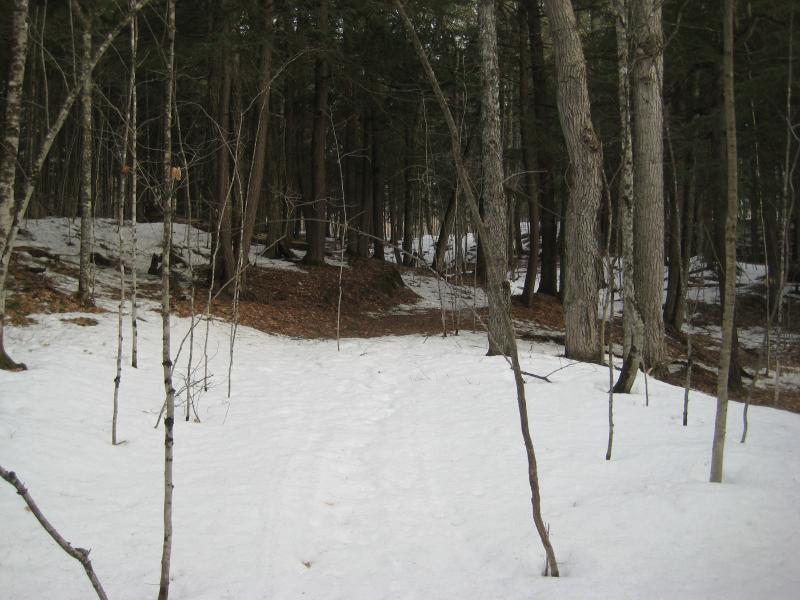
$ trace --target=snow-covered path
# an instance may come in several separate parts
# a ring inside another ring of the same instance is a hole
[[[175,531],[171,599],[313,599],[616,598],[796,598],[800,585],[800,416],[754,407],[748,445],[738,445],[740,406],[731,405],[725,485],[707,484],[714,400],[694,393],[688,429],[681,426],[682,391],[651,381],[650,407],[644,408],[643,384],[630,396],[617,398],[615,456],[605,462],[607,371],[593,365],[573,365],[554,374],[552,385],[531,379],[527,387],[541,473],[544,510],[564,576],[559,581],[539,577],[545,559],[532,525],[525,462],[511,374],[500,358],[487,358],[483,335],[345,340],[339,353],[334,342],[293,340],[242,328],[237,340],[231,400],[225,398],[228,325],[215,322],[210,330],[212,388],[198,399],[201,423],[179,421],[176,427]],[[93,562],[112,599],[156,597],[161,538],[163,431],[152,429],[162,400],[159,316],[147,312],[141,330],[140,369],[123,372],[119,447],[109,446],[116,316],[96,315],[98,327],[81,327],[61,321],[62,315],[41,316],[39,325],[6,331],[10,349],[32,369],[24,374],[0,373],[0,465],[17,470],[46,514],[71,542],[92,549]],[[9,487],[0,487],[0,597],[86,599],[93,593],[79,566],[55,547]],[[525,345],[522,358],[525,369],[545,374],[567,363],[554,345]],[[176,319],[174,340],[187,331],[188,319]],[[182,384],[188,355],[179,357],[178,387]]]

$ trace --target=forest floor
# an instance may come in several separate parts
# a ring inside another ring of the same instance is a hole
[[[481,288],[467,286],[472,274],[459,275],[457,286],[435,278],[428,268],[397,267],[391,262],[352,258],[342,265],[330,251],[327,265],[310,267],[297,261],[261,261],[247,269],[237,308],[234,312],[231,287],[213,297],[210,313],[213,317],[231,321],[236,313],[238,323],[266,332],[307,339],[360,338],[413,334],[452,335],[462,331],[482,331],[486,300]],[[772,332],[770,370],[765,376],[763,355],[764,285],[754,277],[741,283],[737,302],[737,324],[740,340],[741,384],[729,390],[732,400],[800,412],[800,318],[800,295],[788,293],[779,355],[776,351],[776,332]],[[33,313],[74,312],[81,308],[71,290],[75,288],[78,272],[74,259],[39,244],[27,245],[23,238],[12,258],[10,294],[7,303],[8,320],[14,325],[24,325]],[[690,283],[689,299],[692,304],[691,339],[693,358],[691,388],[713,395],[716,391],[716,375],[719,359],[721,307],[714,299],[715,282],[711,273],[699,270]],[[552,296],[536,294],[532,306],[527,307],[514,295],[512,306],[518,335],[521,340],[564,342],[564,316],[562,304]],[[95,296],[106,298],[106,309],[118,291],[118,265],[109,243],[99,243]],[[686,331],[666,337],[670,364],[659,378],[680,387],[686,384],[688,337]],[[185,317],[192,315],[191,289],[184,269],[173,299],[174,312]],[[160,279],[140,273],[139,295],[157,302],[160,298]],[[209,293],[202,276],[195,275],[194,313],[204,313]],[[622,322],[617,310],[611,326],[615,356],[621,356]],[[102,312],[102,301],[85,312]],[[762,364],[758,381],[753,386],[753,375]],[[780,360],[780,373],[776,381],[776,359]]]
[[[170,596],[176,600],[277,600],[468,599],[475,598],[589,600],[628,598],[704,600],[795,599],[800,588],[800,480],[797,475],[798,414],[754,405],[746,443],[740,443],[742,406],[730,405],[723,485],[707,483],[716,401],[711,395],[692,392],[687,425],[682,424],[683,388],[640,376],[630,394],[614,396],[613,457],[605,459],[608,437],[608,370],[564,358],[562,310],[555,300],[539,296],[531,309],[515,306],[522,369],[549,377],[549,382],[525,376],[529,416],[538,462],[543,513],[561,569],[560,579],[541,577],[545,557],[532,523],[527,458],[520,435],[514,378],[502,357],[486,357],[486,339],[472,307],[481,315],[486,298],[467,284],[449,288],[420,269],[394,270],[375,261],[343,267],[341,343],[335,341],[340,265],[312,268],[284,261],[267,261],[254,253],[239,312],[241,325],[232,339],[229,296],[214,305],[208,322],[177,314],[171,319],[174,385],[176,389],[174,523]],[[160,236],[160,224],[142,224],[135,266],[140,279],[138,368],[131,368],[129,305],[125,307],[116,445],[110,443],[118,332],[118,282],[114,227],[98,224],[96,249],[95,308],[77,306],[75,224],[62,219],[28,223],[14,259],[5,343],[10,355],[29,366],[25,373],[0,372],[0,465],[16,472],[53,525],[74,545],[91,549],[92,563],[111,599],[136,600],[156,595],[163,535],[164,430],[158,424],[164,397],[159,279],[145,275]],[[83,600],[93,593],[79,565],[52,543],[11,487],[0,488],[0,596],[21,600]],[[708,355],[696,358],[712,374],[718,333],[713,309],[697,306],[689,328],[694,342],[707,338]],[[186,270],[176,273],[176,312],[190,315]],[[715,304],[715,283],[700,272],[691,296]],[[741,346],[752,349],[761,336],[757,319],[740,327]],[[740,290],[744,298],[759,282],[759,270],[743,264]],[[178,245],[184,259],[200,268],[209,255]],[[195,232],[176,227],[176,239],[205,247]],[[782,372],[781,384],[797,388],[797,370]],[[459,326],[442,337],[441,293],[446,327]],[[672,371],[681,369],[678,341]],[[208,291],[196,289],[198,310]],[[743,321],[761,309],[742,309]]]

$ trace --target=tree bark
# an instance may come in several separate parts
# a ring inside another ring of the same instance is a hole
[[[550,136],[548,104],[549,100],[539,4],[536,0],[525,0],[528,23],[530,54],[530,66],[533,85],[531,91],[532,100],[534,105],[535,139],[540,141],[535,154],[539,174],[541,210],[541,269],[538,293],[554,296],[558,296],[558,218],[553,177],[553,160],[544,141]]]
[[[173,386],[170,335],[170,269],[172,241],[173,195],[176,180],[173,176],[172,159],[172,119],[174,99],[174,84],[175,0],[167,0],[167,61],[165,89],[163,178],[161,201],[164,214],[162,257],[162,296],[161,300],[162,326],[162,362],[165,392],[165,448],[163,524],[164,528],[158,600],[167,600],[169,594],[171,553],[173,532],[172,521],[173,497],[173,457],[175,410],[175,391]]]
[[[81,237],[80,242],[78,299],[83,306],[88,306],[91,302],[92,259],[91,261],[93,225],[93,204],[92,173],[93,157],[92,146],[93,142],[92,127],[92,82],[90,65],[92,49],[91,15],[84,13],[77,0],[72,0],[72,7],[81,26],[81,47],[80,76],[84,83],[80,94],[81,104],[81,136],[82,142],[80,174]]]
[[[661,21],[661,2],[657,0],[639,0],[632,5],[632,32],[634,51],[632,91],[635,118],[633,132],[634,166],[634,278],[636,290],[636,299],[644,325],[642,356],[645,367],[661,367],[666,359],[662,305],[664,262],[663,136],[662,82],[663,78],[663,45]]]
[[[256,137],[246,191],[246,198],[243,209],[244,213],[243,229],[239,251],[243,255],[239,260],[240,264],[246,265],[253,236],[257,212],[261,201],[269,136],[269,110],[272,70],[273,18],[273,0],[263,0],[264,36],[259,76],[259,104]],[[267,245],[277,249],[282,228],[271,225],[270,229],[274,237],[268,237]]]
[[[522,378],[512,318],[510,312],[502,313],[504,328],[510,341],[511,352],[510,359],[514,373],[521,430],[526,450],[533,520],[545,550],[550,576],[559,577],[559,571],[554,552],[541,513],[541,499],[538,476],[538,467],[529,426],[524,383]],[[401,18],[436,97],[448,127],[452,153],[458,178],[467,200],[467,204],[478,235],[482,238],[486,238],[486,231],[479,211],[478,202],[468,175],[460,149],[459,133],[447,103],[422,45],[400,0],[394,0],[394,4]],[[495,265],[496,261],[489,257],[489,266]],[[491,253],[493,246],[488,244],[487,251]]]
[[[722,342],[717,383],[717,407],[715,421],[710,474],[710,482],[722,482],[728,399],[728,379],[734,329],[735,284],[736,274],[736,228],[738,201],[737,135],[735,117],[733,47],[734,0],[725,0],[723,7],[723,98],[726,144],[727,190],[727,206],[725,222],[725,291],[723,298]]]
[[[489,340],[489,355],[508,355],[511,351],[511,343],[503,326],[503,316],[510,313],[510,288],[507,280],[508,246],[507,209],[503,186],[503,166],[500,121],[499,86],[499,72],[497,48],[497,32],[494,0],[480,0],[478,10],[481,86],[481,143],[483,178],[484,222],[487,236],[481,236],[486,267],[486,289],[489,302],[488,334]]]
[[[14,229],[14,186],[20,135],[20,120],[22,108],[22,97],[28,39],[28,0],[15,0],[12,27],[11,53],[6,88],[4,124],[2,144],[0,144],[0,249],[2,253],[0,257],[0,369],[14,371],[24,370],[27,366],[12,360],[5,350],[4,342],[5,294],[5,283],[9,267]]]
[[[414,146],[416,123],[416,113],[413,119],[413,124],[407,126],[405,132],[404,177],[404,197],[402,242],[403,250],[403,264],[411,267],[414,263],[413,255],[414,213],[414,200],[413,185],[411,173],[413,168],[414,154]]]
[[[218,249],[214,254],[218,259],[216,281],[222,286],[234,277],[236,269],[236,259],[233,246],[232,215],[233,192],[231,178],[230,156],[233,150],[231,146],[231,134],[229,126],[233,71],[227,63],[229,54],[226,48],[222,54],[222,59],[220,67],[224,73],[221,82],[217,120],[217,125],[219,137],[219,148],[217,154],[217,216],[218,220],[217,229],[218,233],[216,242]]]
[[[535,142],[536,138],[536,109],[531,93],[529,80],[530,54],[526,42],[530,37],[527,15],[528,10],[536,10],[529,1],[527,9],[520,5],[520,35],[519,44],[520,68],[519,81],[520,131],[524,177],[524,187],[528,211],[529,229],[529,251],[522,297],[522,303],[530,308],[533,304],[535,283],[539,267],[540,233],[540,208],[541,186]]]
[[[614,4],[618,75],[618,100],[620,116],[620,132],[621,146],[619,195],[620,217],[620,228],[623,252],[623,296],[624,300],[623,323],[623,367],[614,389],[614,393],[630,393],[639,369],[643,344],[643,322],[637,301],[634,280],[634,238],[633,223],[634,201],[634,171],[631,128],[630,101],[629,30],[628,24],[629,12],[628,0],[615,0]]]
[[[564,276],[565,342],[565,356],[578,360],[594,362],[600,361],[602,352],[598,332],[598,263],[599,259],[598,216],[602,186],[602,145],[592,123],[587,83],[586,65],[574,13],[570,2],[561,0],[545,0],[545,7],[552,32],[559,88],[557,98],[560,121],[570,159],[572,178],[567,207],[564,237],[566,264],[561,265]]]
[[[324,264],[327,195],[326,180],[326,165],[325,161],[326,147],[329,75],[327,59],[320,52],[315,61],[315,87],[312,144],[312,201],[306,213],[306,231],[308,247],[304,263],[319,265]],[[317,30],[322,41],[328,34],[328,0],[319,0],[317,15]]]
[[[373,108],[371,121],[372,127],[372,226],[373,258],[379,260],[385,260],[384,251],[385,234],[384,221],[384,188],[382,142],[381,129],[377,113]]]
[[[131,180],[130,184],[131,196],[131,324],[132,335],[131,350],[131,364],[132,368],[138,368],[138,294],[136,260],[137,248],[137,218],[138,170],[137,157],[138,135],[138,98],[136,86],[136,67],[138,44],[138,20],[134,17],[131,22],[131,33],[130,38],[131,60],[129,79],[129,85],[131,101],[131,115],[128,124],[130,131],[130,154],[131,158],[130,171]],[[133,8],[134,0],[129,0],[129,5]]]

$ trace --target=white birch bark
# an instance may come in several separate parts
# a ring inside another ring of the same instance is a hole
[[[2,350],[2,329],[5,313],[5,289],[10,258],[20,223],[26,213],[45,162],[54,141],[67,119],[84,83],[82,78],[65,98],[57,116],[45,135],[38,148],[33,166],[23,187],[22,200],[16,203],[13,192],[14,186],[14,167],[12,163],[10,171],[4,167],[0,168],[0,350]],[[89,66],[93,69],[119,34],[130,22],[136,13],[149,4],[151,0],[138,0],[131,8],[127,14],[106,36],[93,55]],[[16,109],[17,115],[13,116],[15,106],[19,107],[21,100],[21,78],[19,88],[9,87],[6,94],[12,93],[12,102],[6,104],[7,115],[11,106],[12,120],[7,122],[19,124],[19,108]],[[0,369],[19,369],[25,366],[12,362],[3,350],[0,354]],[[7,125],[5,136],[13,136],[13,131]],[[24,73],[24,56],[21,69]],[[18,133],[17,141],[14,147],[18,147]],[[17,64],[12,59],[12,66]],[[20,95],[14,98],[15,93]]]
[[[14,362],[7,354],[4,347],[5,285],[15,233],[14,228],[14,183],[20,135],[20,127],[21,105],[28,39],[28,0],[15,0],[12,21],[12,29],[11,52],[6,90],[3,137],[0,146],[0,369],[17,371],[26,369],[24,364]]]
[[[173,190],[174,184],[172,164],[172,111],[174,99],[174,52],[175,30],[175,0],[167,0],[167,34],[168,38],[166,56],[167,62],[165,87],[163,183],[161,199],[164,214],[162,255],[162,359],[165,393],[165,447],[163,524],[164,528],[159,591],[158,600],[167,600],[169,593],[169,582],[172,543],[173,457],[175,410],[175,392],[172,379],[172,365],[170,345],[170,264],[173,206]]]
[[[129,122],[131,144],[130,149],[130,167],[131,181],[130,185],[131,201],[131,322],[131,367],[138,368],[138,335],[137,274],[136,264],[137,252],[137,182],[138,176],[137,153],[138,131],[138,101],[136,85],[136,66],[138,43],[138,20],[135,15],[130,23],[131,29],[130,39],[131,61],[129,79],[129,86],[131,98],[131,110]],[[132,11],[136,0],[128,0]]]
[[[91,16],[84,12],[77,0],[72,0],[72,7],[81,25],[81,46],[80,77],[83,83],[80,94],[81,108],[81,136],[82,142],[80,176],[81,235],[80,244],[78,297],[82,305],[87,306],[91,301],[92,262],[90,257],[93,244],[93,214],[92,169],[93,158],[92,145],[93,141],[92,122],[92,71],[91,67],[92,47]]]

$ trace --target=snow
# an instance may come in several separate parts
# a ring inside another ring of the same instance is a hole
[[[520,342],[522,369],[551,378],[552,384],[527,377],[529,413],[540,472],[544,520],[549,524],[562,578],[543,578],[544,554],[532,523],[527,473],[512,374],[502,358],[485,356],[486,336],[469,333],[446,337],[411,336],[343,340],[339,352],[335,341],[290,339],[239,326],[228,399],[229,324],[214,319],[209,325],[209,390],[200,390],[204,321],[195,330],[193,365],[188,365],[188,343],[175,355],[192,322],[173,317],[172,335],[179,402],[184,403],[187,372],[192,372],[198,421],[177,421],[175,435],[175,484],[171,598],[196,600],[309,598],[325,600],[502,598],[617,599],[794,599],[800,589],[800,415],[752,406],[747,444],[739,444],[742,405],[730,404],[724,484],[707,483],[716,400],[692,392],[688,428],[680,425],[684,390],[650,379],[648,407],[641,378],[630,395],[615,397],[614,459],[606,461],[608,371],[600,366],[569,362],[558,344]],[[35,325],[6,328],[6,347],[30,368],[24,373],[0,372],[0,465],[16,471],[48,518],[73,545],[92,549],[91,560],[111,599],[137,599],[157,596],[162,535],[163,429],[154,429],[164,396],[161,360],[161,316],[144,302],[139,325],[139,369],[130,369],[129,324],[126,320],[118,436],[125,444],[109,445],[116,344],[116,299],[99,297],[110,313],[89,315],[99,323],[85,328],[67,320],[80,314],[36,315]],[[94,594],[80,566],[53,543],[9,485],[0,484],[0,598],[90,599]],[[76,263],[75,224],[61,218],[26,222],[29,234],[19,245],[44,246]],[[447,305],[473,306],[471,282],[451,289],[418,272],[406,272],[403,279],[422,299],[400,311],[439,307],[441,292]],[[160,224],[139,224],[137,269],[143,273],[160,244]],[[176,224],[184,258],[198,264],[207,260],[205,233]],[[116,232],[111,222],[100,221],[94,235],[115,256]],[[764,272],[745,266],[740,283],[757,282]],[[259,260],[259,266],[299,269],[292,262]],[[101,270],[97,277],[114,290],[117,274]],[[797,385],[800,375],[791,370],[782,385]],[[60,275],[60,285],[74,292],[74,280]]]
[[[607,372],[599,366],[569,363],[552,344],[523,344],[523,369],[542,374],[567,366],[551,375],[552,385],[530,378],[526,387],[541,476],[543,510],[564,575],[557,580],[540,577],[545,559],[531,522],[527,473],[511,374],[502,358],[485,356],[485,336],[470,333],[445,338],[416,336],[344,341],[338,353],[335,342],[293,340],[239,327],[230,399],[225,398],[229,326],[214,320],[209,331],[211,388],[196,399],[201,423],[178,421],[175,438],[175,523],[171,599],[313,598],[326,599],[409,598],[795,598],[800,587],[800,473],[797,469],[800,416],[751,406],[749,442],[738,445],[741,406],[731,404],[724,484],[707,484],[714,409],[713,399],[693,393],[688,428],[681,427],[682,390],[650,380],[650,407],[645,407],[641,380],[631,396],[617,396],[614,459],[605,462]],[[159,315],[149,311],[140,325],[140,369],[124,369],[120,400],[119,436],[127,442],[114,448],[109,444],[117,315],[95,315],[97,327],[81,327],[61,320],[77,315],[40,315],[35,326],[6,329],[10,351],[31,368],[27,373],[0,373],[0,465],[15,469],[47,516],[73,544],[92,549],[92,561],[111,598],[137,599],[156,595],[161,539],[163,431],[153,429],[162,400]],[[88,598],[93,594],[79,565],[54,545],[10,487],[1,487],[0,589],[7,598]],[[188,329],[189,319],[173,319],[173,348]],[[176,386],[185,379],[187,351],[178,360]],[[202,326],[195,340],[195,362],[201,356]]]

